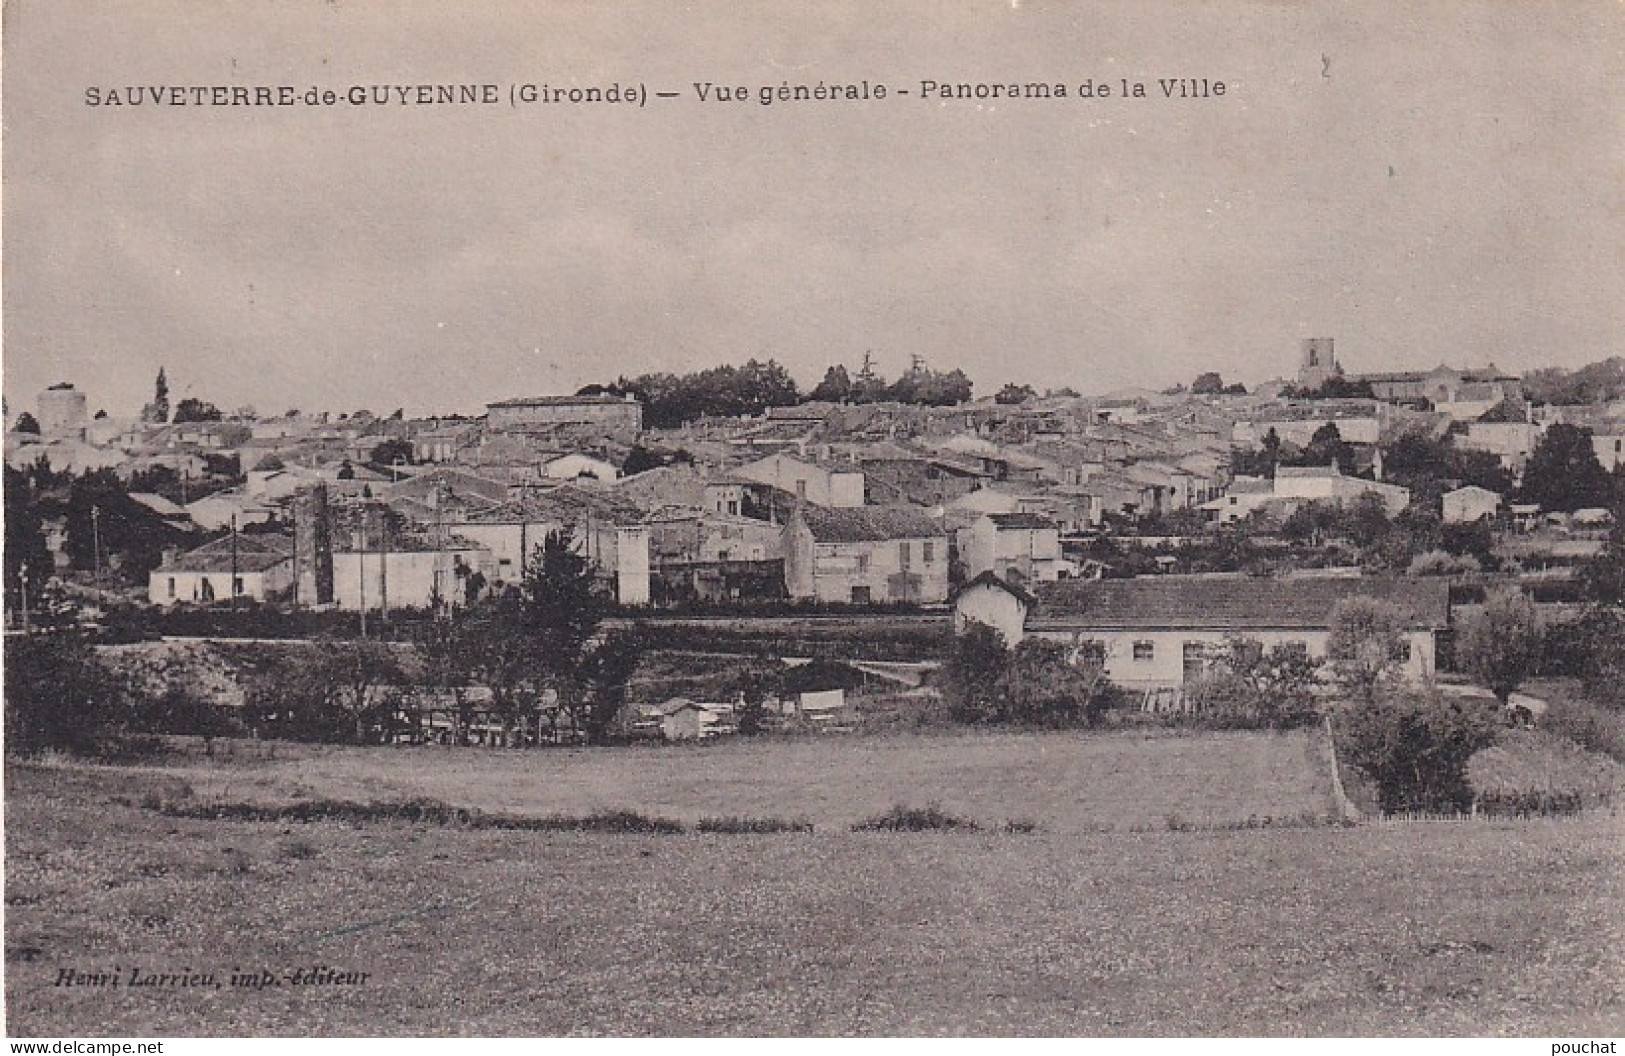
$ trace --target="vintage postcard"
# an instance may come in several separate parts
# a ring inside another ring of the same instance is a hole
[[[662,0],[6,0],[3,10],[5,1029],[17,1038],[698,1036],[1546,1037],[1589,1053],[1623,1032],[1625,698],[1625,8],[1615,1],[819,0],[801,5]]]

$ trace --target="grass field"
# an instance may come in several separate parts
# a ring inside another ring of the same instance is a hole
[[[700,749],[564,753],[291,750],[270,763],[160,768],[13,765],[7,772],[7,1015],[11,1035],[491,1034],[1617,1035],[1625,1031],[1625,832],[1614,815],[1559,821],[1167,832],[1164,815],[1181,811],[1189,821],[1324,810],[1310,743],[1300,736],[1086,737],[1061,734],[769,742]],[[428,795],[491,810],[551,812],[621,805],[688,819],[715,813],[807,814],[817,832],[765,836],[515,833],[387,822],[286,824],[173,818],[141,804],[177,798],[185,782],[196,800]],[[988,823],[1024,814],[1040,823],[1036,833],[850,833],[847,819],[930,798]],[[115,989],[55,985],[62,971],[114,970],[213,973],[223,987]],[[291,985],[288,972],[318,965],[368,976],[354,985]],[[1138,795],[1153,801],[1106,833],[1090,827]],[[286,981],[263,990],[230,986],[230,973],[266,971]],[[771,805],[792,790],[818,791],[802,812]]]
[[[1211,825],[1267,818],[1296,821],[1330,813],[1329,776],[1319,764],[1311,733],[1188,733],[1122,731],[1110,733],[948,733],[749,739],[628,749],[528,751],[430,747],[371,749],[278,744],[274,761],[214,763],[196,756],[161,770],[192,785],[198,801],[284,803],[303,798],[393,802],[423,796],[461,807],[531,816],[629,808],[692,823],[707,815],[738,814],[803,818],[821,829],[842,828],[899,804],[933,804],[993,826],[1014,819],[1035,821],[1048,831],[1069,832],[1186,824]]]

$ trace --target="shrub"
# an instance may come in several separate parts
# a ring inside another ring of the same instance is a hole
[[[1544,731],[1506,730],[1498,744],[1474,754],[1468,766],[1468,776],[1477,795],[1480,808],[1491,812],[1537,814],[1572,813],[1584,805],[1606,804],[1625,788],[1625,766],[1606,756],[1585,749],[1566,738]]]
[[[431,799],[416,799],[397,803],[367,804],[333,800],[315,800],[278,806],[243,803],[222,803],[184,806],[167,804],[159,808],[167,816],[217,820],[280,822],[340,821],[354,823],[398,821],[482,829],[551,832],[557,831],[674,834],[686,831],[680,822],[627,810],[606,810],[583,816],[558,815],[542,818],[523,818],[483,813],[477,810],[456,807]]]
[[[5,747],[8,754],[28,755],[50,750],[84,753],[95,750],[105,736],[114,732],[117,718],[124,710],[122,688],[98,661],[86,637],[70,630],[21,635],[8,640],[5,649]]]
[[[1503,704],[1525,679],[1534,674],[1542,655],[1542,635],[1533,603],[1520,592],[1501,592],[1489,598],[1482,610],[1465,621],[1456,639],[1455,651],[1458,666],[1487,686]]]
[[[743,834],[766,834],[790,832],[812,832],[815,826],[809,821],[798,819],[739,817],[729,817],[702,818],[697,825],[697,831],[704,833]]]
[[[1372,699],[1348,702],[1337,715],[1337,743],[1348,762],[1366,773],[1376,786],[1379,802],[1384,812],[1466,810],[1474,797],[1467,779],[1467,766],[1474,753],[1493,743],[1500,723],[1498,709],[1478,699],[1403,691],[1378,692]]]
[[[1481,571],[1481,564],[1477,558],[1469,554],[1459,556],[1442,549],[1431,549],[1418,554],[1410,561],[1407,571],[1409,575],[1434,576],[1476,572]]]
[[[1399,665],[1405,644],[1404,633],[1411,616],[1402,606],[1381,599],[1366,597],[1350,597],[1338,602],[1332,613],[1332,627],[1326,651],[1338,680],[1351,695],[1366,701],[1373,701]]]
[[[947,813],[935,802],[921,808],[897,805],[887,812],[859,822],[853,826],[853,832],[874,831],[899,831],[914,832],[940,830],[976,831],[981,827],[973,820]]]
[[[1539,719],[1539,728],[1564,737],[1584,748],[1607,756],[1625,764],[1625,713],[1585,700],[1551,699],[1546,714]]]
[[[1187,688],[1187,696],[1195,710],[1196,724],[1216,728],[1285,729],[1307,725],[1319,717],[1313,690],[1319,683],[1320,660],[1310,657],[1304,648],[1283,643],[1266,650],[1254,639],[1232,639],[1215,667]]]

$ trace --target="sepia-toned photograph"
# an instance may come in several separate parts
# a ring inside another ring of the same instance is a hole
[[[5,0],[0,17],[4,443],[4,1031],[11,1039],[128,1039],[135,1054],[184,1038],[1515,1038],[1543,1054],[1612,1052],[1625,1028],[1625,8],[1613,0],[814,0],[800,5],[699,0]]]

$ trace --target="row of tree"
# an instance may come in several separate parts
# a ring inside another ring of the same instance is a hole
[[[853,374],[843,364],[830,367],[819,385],[804,395],[786,368],[775,360],[750,360],[741,366],[726,365],[684,374],[650,373],[620,378],[609,384],[593,384],[578,390],[580,395],[632,396],[644,405],[644,423],[651,428],[673,428],[704,417],[736,417],[760,415],[769,408],[794,406],[809,401],[862,404],[888,401],[915,405],[946,406],[971,400],[973,384],[961,370],[938,372],[918,363],[889,384],[877,371],[867,355],[861,368]]]

